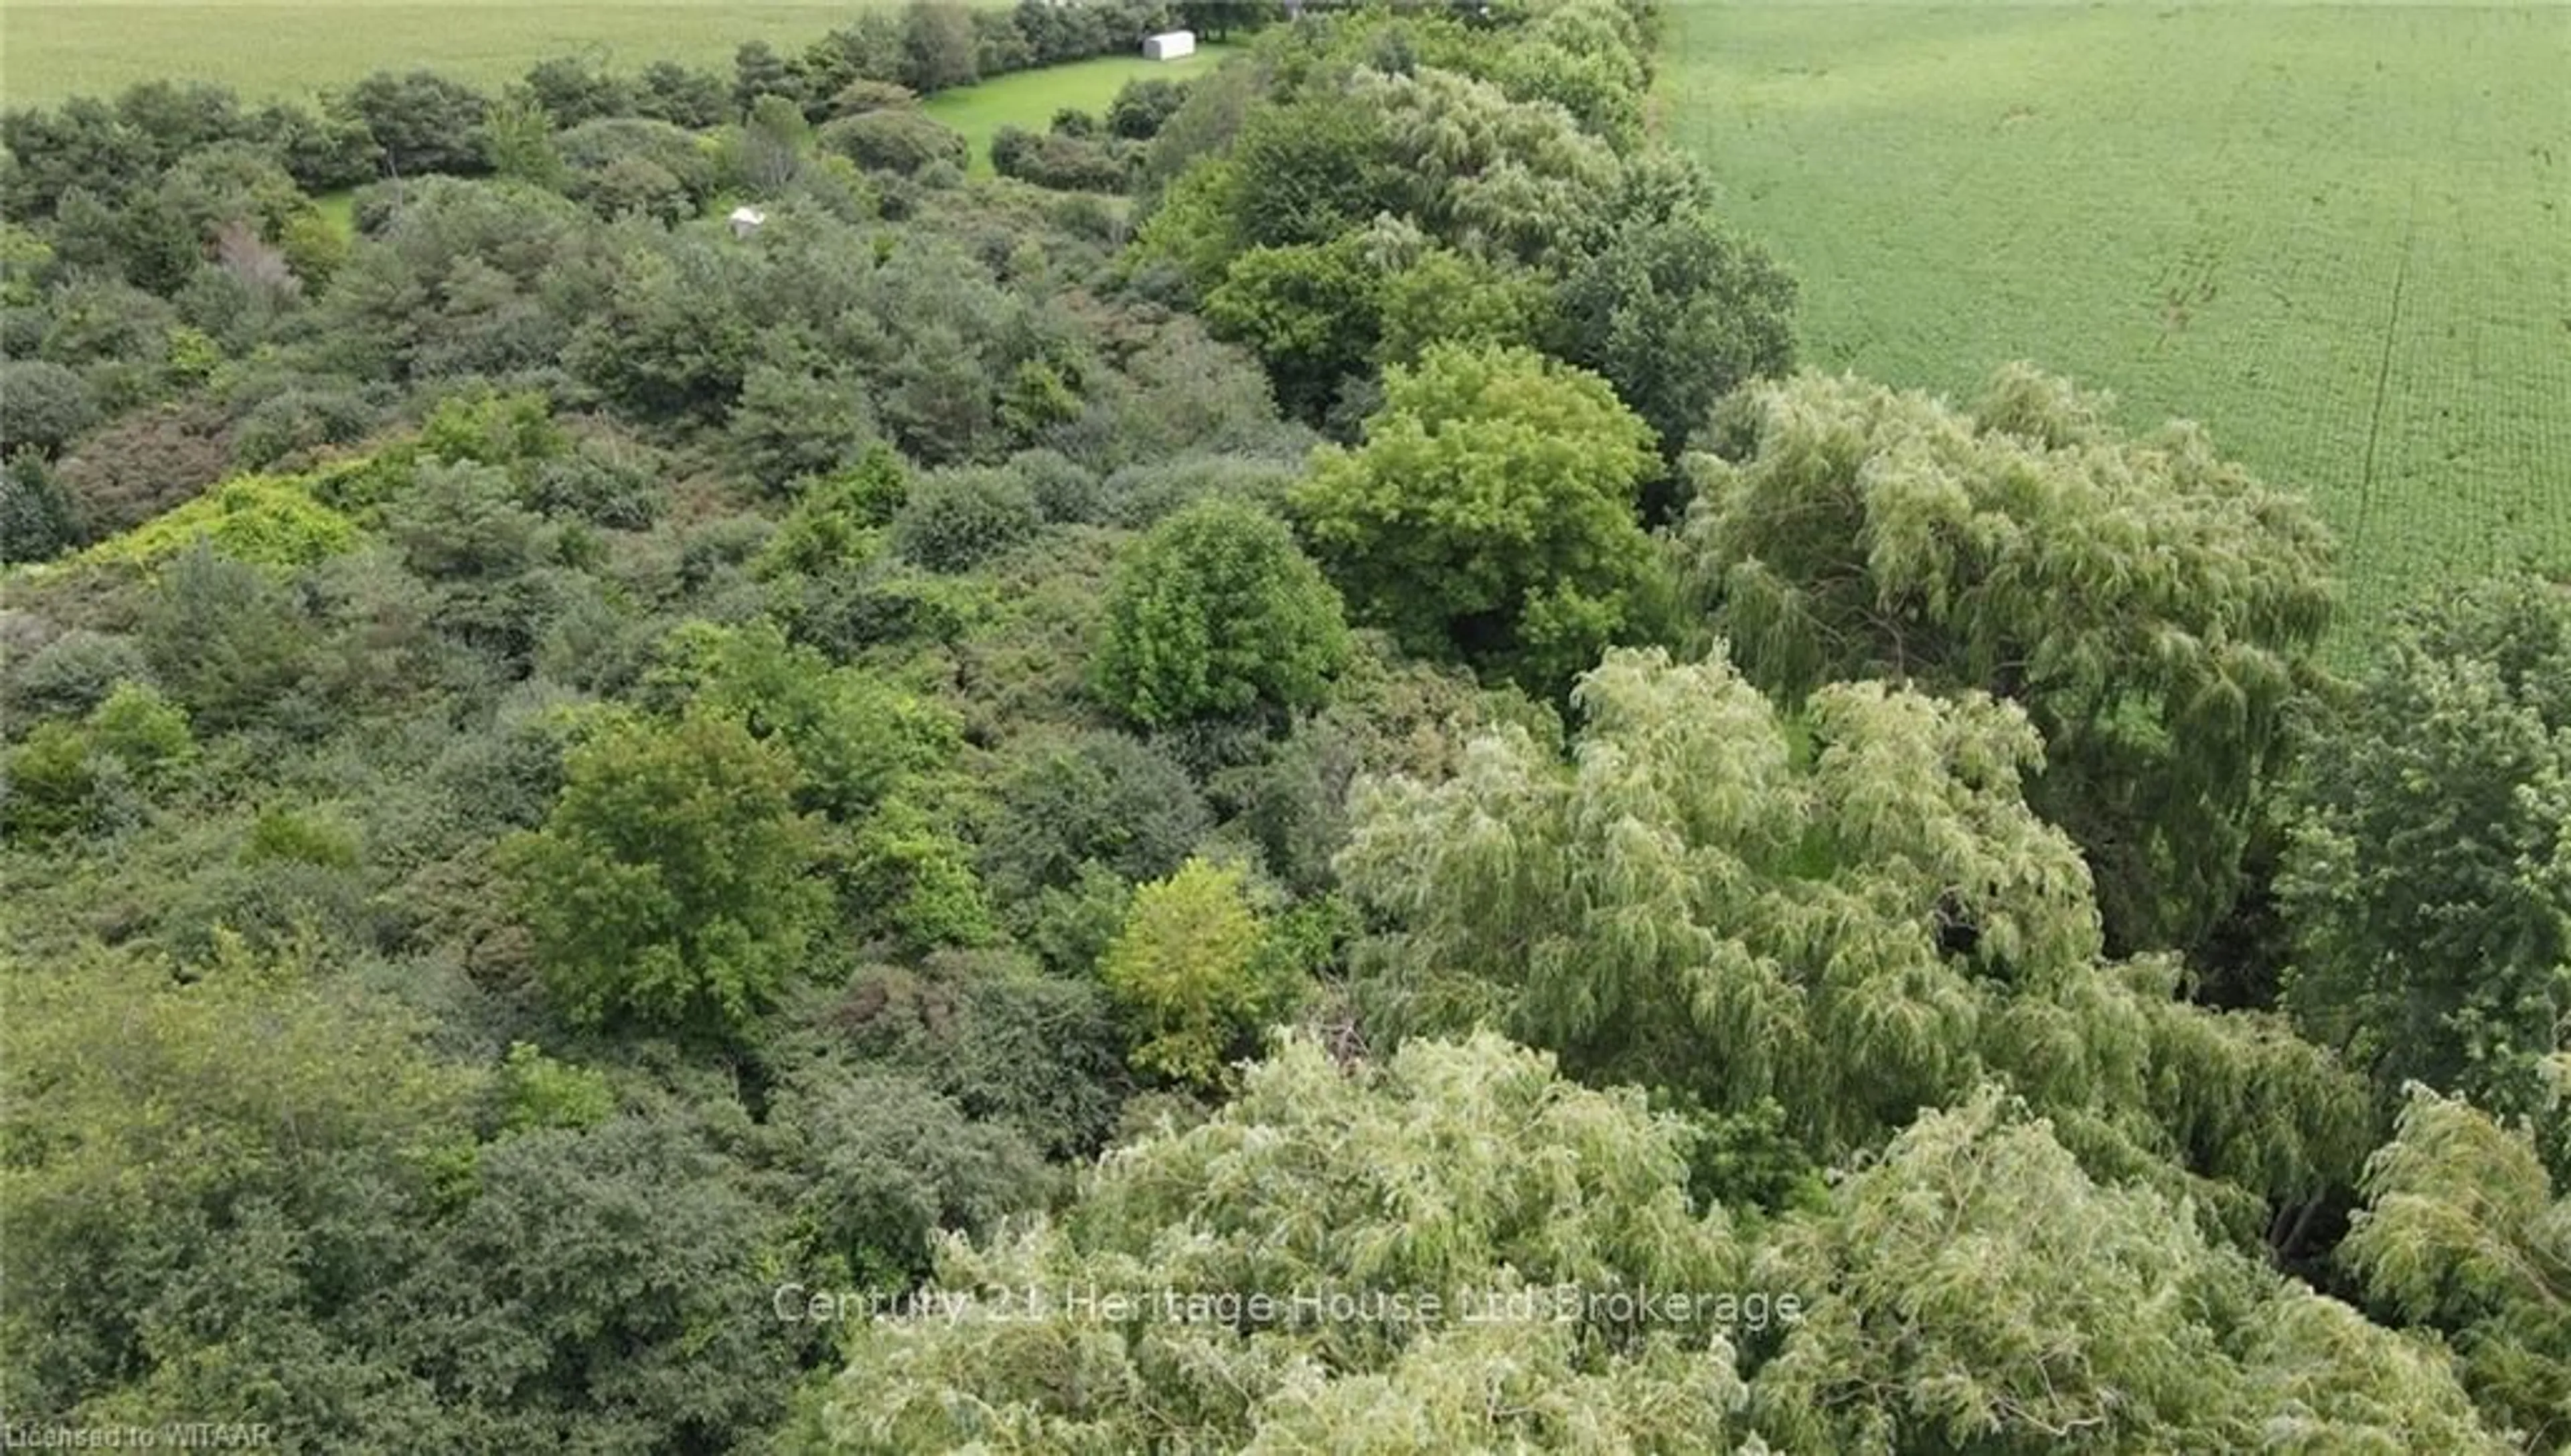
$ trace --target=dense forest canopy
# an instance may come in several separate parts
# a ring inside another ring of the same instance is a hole
[[[2543,1451],[2571,1435],[2571,587],[2528,574],[2421,606],[2343,672],[2329,658],[2331,544],[2308,508],[2185,423],[2136,434],[2073,383],[2006,361],[1972,402],[1796,369],[1791,266],[1725,224],[1719,180],[1655,140],[1653,0],[1269,6],[916,0],[790,56],[745,44],[732,75],[547,60],[497,96],[427,73],[377,75],[311,108],[167,83],[0,124],[0,698],[2,1407],[17,1430],[230,1422],[305,1451],[2057,1450]],[[1134,44],[1180,22],[1234,43],[1221,68],[994,136],[989,181],[919,97]]]

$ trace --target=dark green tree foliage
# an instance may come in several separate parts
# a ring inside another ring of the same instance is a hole
[[[1113,138],[1069,134],[1059,129],[1041,134],[1005,124],[994,133],[989,149],[993,168],[1000,175],[1054,190],[1122,193],[1133,179],[1135,154]]]
[[[709,1147],[703,1133],[674,1121],[623,1117],[589,1128],[541,1128],[508,1136],[479,1151],[473,1165],[471,1202],[445,1226],[411,1278],[393,1293],[396,1345],[412,1357],[457,1426],[457,1445],[530,1450],[602,1442],[634,1450],[712,1445],[771,1418],[813,1351],[814,1329],[771,1316],[774,1288],[798,1258],[786,1220],[763,1206],[747,1170]]]
[[[835,1261],[849,1287],[905,1288],[927,1271],[932,1235],[942,1228],[989,1230],[1003,1214],[1032,1204],[1046,1187],[1046,1170],[1035,1149],[1006,1125],[969,1120],[954,1102],[905,1075],[881,1071],[854,1071],[824,1061],[802,1070],[779,1095],[775,1120],[796,1138],[805,1172],[798,1210],[820,1257]]]
[[[1318,706],[1351,651],[1337,595],[1302,554],[1282,522],[1255,507],[1213,499],[1181,511],[1158,526],[1123,559],[1105,602],[1105,627],[1093,668],[1102,695],[1125,718],[1150,728],[1211,716],[1238,716],[1260,708],[1289,712]]]
[[[1188,100],[1189,83],[1165,78],[1140,78],[1127,82],[1112,100],[1104,117],[1108,130],[1116,136],[1135,141],[1148,141],[1156,135]]]
[[[915,176],[940,163],[960,171],[969,161],[969,147],[963,136],[916,109],[892,108],[845,117],[824,125],[814,137],[821,150],[847,158],[863,169]]]
[[[2284,999],[2308,1034],[2370,1072],[2387,1107],[2412,1080],[2468,1099],[2480,1111],[2538,1128],[2557,1169],[2571,1171],[2571,1127],[2547,1064],[2571,1049],[2571,595],[2553,582],[2517,576],[2441,596],[2398,622],[2341,713],[2320,727],[2304,756],[2279,894],[2296,949]]]
[[[803,954],[826,892],[812,874],[815,844],[811,827],[793,808],[794,762],[780,745],[762,742],[735,721],[699,712],[670,725],[609,722],[568,755],[563,793],[540,830],[511,837],[502,857],[549,990],[568,1016],[584,1022],[625,1021],[701,1034],[729,1034],[773,997]]]
[[[868,1062],[898,1068],[919,1079],[972,1117],[1013,1127],[1049,1159],[1094,1156],[1111,1132],[1123,1090],[1122,1035],[1097,981],[1050,975],[1015,953],[945,951],[928,957],[919,971],[884,966],[862,973],[826,1005],[818,1023],[827,1039]]]
[[[566,56],[544,60],[531,67],[520,84],[525,96],[545,114],[555,131],[568,130],[598,119],[634,117],[640,100],[636,84],[614,75],[590,56]]]
[[[1256,247],[1235,258],[1220,282],[1205,293],[1202,310],[1218,337],[1250,346],[1266,365],[1282,409],[1307,422],[1320,424],[1353,378],[1362,378],[1371,363],[1380,330],[1378,293],[1382,286],[1379,265],[1365,233],[1352,232],[1324,244]]]
[[[491,100],[464,85],[423,69],[403,74],[379,71],[362,80],[333,103],[345,116],[362,123],[380,150],[381,166],[392,177],[414,178],[433,173],[470,175],[483,171],[482,133],[490,111]]]
[[[2132,440],[2106,424],[2103,402],[2023,366],[2008,367],[1968,413],[1921,395],[1810,375],[1749,391],[1725,421],[1716,456],[1699,456],[1683,552],[1695,595],[1754,681],[1794,702],[1823,683],[1870,677],[1936,691],[1978,690],[2022,705],[2044,738],[2046,759],[2030,800],[2080,843],[2096,874],[2111,945],[2126,949],[2189,944],[2232,904],[2256,798],[2286,764],[2289,707],[2313,681],[2330,603],[2327,536],[2305,502],[2257,482],[2188,424]]]
[[[732,445],[747,478],[771,494],[787,495],[808,482],[853,464],[876,434],[868,393],[854,380],[797,362],[793,364],[756,364],[745,374],[741,394],[727,423]]]
[[[97,421],[97,407],[86,382],[76,370],[48,360],[11,358],[0,366],[0,451],[12,456],[28,450],[42,456],[54,456]]]
[[[72,1422],[262,1421],[350,1449],[399,1443],[433,1412],[367,1310],[414,1255],[416,1235],[472,1142],[466,1117],[475,1079],[430,1057],[420,1017],[310,966],[262,962],[234,951],[188,985],[135,955],[93,953],[51,968],[11,965],[0,1115],[11,1151],[7,1181],[11,1293],[0,1314],[11,1356],[6,1384],[10,1407]]]
[[[1360,621],[1384,626],[1411,652],[1454,657],[1538,694],[1558,694],[1610,644],[1655,633],[1664,593],[1659,557],[1634,517],[1638,488],[1652,466],[1648,427],[1620,404],[1604,381],[1524,349],[1440,346],[1429,349],[1417,367],[1388,370],[1384,406],[1366,422],[1364,443],[1353,451],[1324,446],[1293,498],[1296,515]]]
[[[910,0],[902,15],[902,74],[895,79],[921,95],[971,84],[979,79],[978,37],[971,8],[957,0]]]
[[[535,513],[516,504],[517,487],[506,470],[491,465],[449,464],[433,458],[416,467],[410,487],[383,508],[383,528],[412,572],[436,585],[434,620],[440,631],[513,670],[523,670],[535,650],[553,603],[552,583],[543,571],[557,550],[558,532]]]
[[[742,45],[736,53],[731,103],[736,119],[748,115],[761,98],[774,95],[798,102],[803,89],[800,80],[786,61],[766,41],[752,41]]]
[[[1068,891],[1080,881],[1083,865],[1093,863],[1132,883],[1165,877],[1185,859],[1212,825],[1204,800],[1181,766],[1139,740],[1121,733],[1094,731],[1062,744],[1043,746],[1020,760],[998,784],[996,806],[982,843],[984,872],[1002,905],[1033,908],[1046,890]]]
[[[933,571],[964,572],[1033,537],[1042,521],[1032,490],[1020,474],[1008,469],[967,469],[931,473],[916,480],[892,520],[892,541],[904,557]]]
[[[627,410],[647,418],[720,419],[735,406],[755,356],[758,325],[739,311],[750,263],[706,239],[673,240],[666,248],[630,253],[619,265],[602,311],[577,329],[563,353],[563,363]]]
[[[313,689],[321,634],[295,594],[257,569],[200,547],[164,567],[154,593],[144,606],[139,640],[155,677],[203,727],[219,732],[260,728],[301,728],[321,706]]]
[[[0,563],[19,564],[45,561],[77,544],[81,536],[79,519],[57,473],[34,453],[19,453],[0,466]]]
[[[564,355],[571,323],[542,296],[545,279],[581,256],[588,221],[579,206],[552,194],[524,188],[440,178],[402,184],[389,219],[376,235],[360,242],[335,276],[322,308],[330,361],[361,377],[421,378],[507,372],[552,364]]]
[[[646,67],[637,81],[636,115],[693,130],[710,129],[725,120],[729,98],[722,78],[711,72],[692,69],[669,61],[658,61]]]
[[[1715,402],[1751,379],[1783,375],[1794,363],[1795,282],[1762,249],[1727,233],[1701,212],[1659,220],[1639,220],[1622,227],[1599,250],[1572,266],[1561,287],[1554,349],[1562,358],[1602,374],[1658,434],[1665,457],[1673,459],[1708,422]]]

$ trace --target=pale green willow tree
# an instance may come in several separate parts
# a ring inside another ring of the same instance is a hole
[[[2464,1382],[2495,1423],[2515,1427],[2528,1450],[2557,1451],[2571,1443],[2571,1194],[2553,1184],[2524,1131],[2505,1129],[2468,1103],[2413,1086],[2394,1140],[2371,1159],[2363,1182],[2368,1201],[2338,1251],[2371,1297],[2405,1320],[2441,1331],[2460,1358]],[[2550,1074],[2571,1093],[2571,1056],[2553,1058]]]
[[[2110,943],[2121,950],[2187,946],[2233,903],[2258,795],[2285,763],[2289,707],[2318,676],[2315,655],[2330,609],[2326,534],[2302,498],[2262,486],[2186,423],[2130,439],[2106,423],[2107,401],[2021,365],[2007,367],[1970,410],[1857,380],[1806,375],[1750,389],[1718,414],[1716,453],[1692,457],[1697,494],[1684,529],[1682,557],[1697,600],[1753,680],[1793,704],[1822,684],[1867,677],[1938,693],[1977,690],[2021,704],[2041,733],[2046,761],[2028,789],[2039,812],[2071,833],[2095,869]]]
[[[1340,876],[1381,929],[1358,948],[1361,994],[1385,1034],[1446,1034],[1482,1023],[1554,1051],[1584,1081],[1641,1084],[1722,1116],[1782,1106],[1786,1135],[1821,1164],[1880,1145],[1924,1108],[1950,1104],[1995,1077],[2037,1104],[2094,1171],[2179,1186],[2177,1167],[2203,1176],[2192,1189],[2246,1238],[2267,1218],[2265,1200],[2306,1200],[2351,1181],[2367,1144],[2361,1084],[2268,1016],[2210,1013],[2177,999],[2181,968],[2166,957],[2104,961],[2087,872],[2072,842],[2033,813],[2021,791],[2040,744],[2021,711],[1976,693],[1940,700],[1862,682],[1818,689],[1790,720],[1721,657],[1679,666],[1655,650],[1611,653],[1573,694],[1583,724],[1566,763],[1519,729],[1482,733],[1446,782],[1395,779],[1360,786]]]
[[[1240,1096],[1208,1123],[1183,1132],[1167,1127],[1103,1161],[1062,1220],[1019,1227],[977,1247],[951,1236],[938,1249],[935,1289],[977,1299],[954,1314],[858,1325],[818,1421],[820,1448],[853,1453],[952,1449],[1117,1456],[1140,1450],[1724,1450],[1733,1447],[1747,1394],[1721,1321],[1672,1315],[1560,1322],[1464,1323],[1459,1293],[1579,1284],[1585,1290],[1738,1290],[1747,1255],[1725,1215],[1692,1209],[1685,1190],[1685,1133],[1630,1092],[1594,1093],[1558,1078],[1552,1059],[1483,1035],[1463,1044],[1414,1042],[1380,1065],[1343,1068],[1300,1036],[1248,1070]],[[1189,1297],[1257,1294],[1317,1303],[1269,1320],[1193,1312]],[[1064,1292],[1143,1294],[1134,1317],[1119,1319],[1063,1300]],[[1395,1319],[1386,1298],[1441,1296],[1438,1318]],[[1031,1287],[1050,1301],[1032,1315]]]
[[[1881,1159],[1837,1185],[1825,1213],[1791,1223],[1758,1259],[1752,1282],[1803,1291],[1806,1312],[1754,1380],[1757,1425],[1780,1450],[1849,1456],[1899,1452],[2238,1451],[2480,1453],[2512,1449],[2483,1427],[2442,1351],[2369,1323],[2356,1311],[2206,1237],[2186,1209],[2144,1189],[2098,1184],[2023,1106],[1986,1089],[1952,1111],[1928,1114],[1892,1142]]]
[[[2120,1451],[2497,1452],[2442,1355],[2206,1240],[2183,1208],[2148,1193],[2095,1185],[2046,1130],[1987,1089],[1920,1122],[1817,1212],[1759,1228],[1687,1196],[1688,1131],[1631,1090],[1591,1091],[1559,1077],[1553,1059],[1483,1033],[1465,1042],[1411,1041],[1384,1063],[1338,1066],[1310,1039],[1292,1035],[1247,1072],[1243,1095],[1204,1125],[1162,1129],[1102,1161],[1060,1219],[942,1245],[922,1316],[852,1325],[846,1367],[786,1447],[844,1452],[1126,1453],[1135,1451],[1818,1453]],[[1542,1318],[1491,1319],[1506,1302],[1462,1303],[1463,1290],[1546,1292]],[[1211,1302],[1260,1294],[1312,1299],[1314,1313],[1262,1319]],[[1608,1295],[1712,1295],[1683,1313],[1669,1300],[1623,1312]],[[1434,1313],[1394,1318],[1387,1297],[1446,1294]]]

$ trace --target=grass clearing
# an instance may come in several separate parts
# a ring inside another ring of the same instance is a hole
[[[1227,50],[1220,46],[1202,46],[1194,55],[1174,61],[1153,61],[1139,57],[1105,57],[1011,75],[929,97],[921,104],[929,116],[965,135],[971,148],[971,173],[979,177],[992,175],[988,144],[1003,124],[1043,132],[1058,109],[1073,108],[1100,115],[1128,81],[1151,78],[1188,79],[1211,72],[1221,64]]]
[[[519,78],[537,61],[565,55],[594,55],[623,72],[668,59],[730,75],[733,55],[744,42],[763,39],[790,54],[844,22],[865,0],[562,0],[524,5],[501,0],[201,0],[197,3],[160,3],[156,0],[9,0],[0,10],[0,91],[9,106],[50,105],[75,95],[111,96],[131,85],[151,80],[202,80],[231,86],[249,98],[303,97],[349,84],[376,70],[428,68],[488,89]]]
[[[2265,478],[2311,491],[2341,536],[2347,622],[2353,630],[2431,584],[2528,556],[2571,564],[2571,6],[1803,4],[1677,4],[1660,102],[1673,138],[1705,160],[1725,186],[1727,214],[1778,251],[1804,281],[1803,352],[1812,364],[1950,392],[1969,392],[1995,363],[2021,356],[2117,394],[2130,424],[2187,414]]]

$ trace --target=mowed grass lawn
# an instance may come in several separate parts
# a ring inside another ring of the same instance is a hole
[[[160,3],[156,0],[7,0],[0,8],[0,92],[10,106],[53,104],[74,95],[111,96],[132,84],[165,78],[221,82],[251,97],[303,96],[346,85],[377,69],[429,68],[489,89],[520,77],[538,60],[567,55],[596,55],[615,69],[631,72],[665,58],[730,74],[733,55],[747,41],[764,39],[788,55],[844,22],[870,0],[451,0],[430,4],[414,0],[203,0],[199,3]]]
[[[1031,131],[1044,131],[1057,111],[1068,107],[1100,116],[1128,81],[1147,78],[1187,79],[1206,74],[1221,64],[1225,48],[1201,46],[1195,55],[1168,62],[1132,57],[1107,57],[1014,74],[926,98],[922,107],[931,117],[966,136],[972,151],[971,171],[980,177],[992,174],[988,143],[1002,125],[1014,125]]]
[[[1726,188],[1728,214],[1780,253],[1804,281],[1804,357],[1901,384],[1965,393],[1996,363],[2019,356],[2116,392],[2131,423],[2191,415],[2264,477],[2312,492],[2342,539],[2343,649],[2390,605],[2523,556],[2571,565],[2571,5],[2421,6],[1806,4],[1725,0],[1676,5],[1660,100],[1671,134],[1707,162]]]

